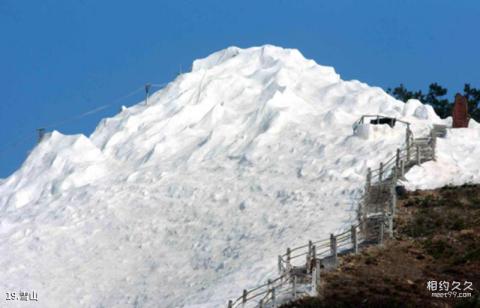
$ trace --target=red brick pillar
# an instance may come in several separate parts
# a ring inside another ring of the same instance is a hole
[[[457,128],[468,127],[469,119],[470,118],[468,114],[468,105],[466,97],[463,96],[459,94],[456,94],[455,99],[454,108],[453,106],[452,115],[453,121],[452,126],[453,128]]]

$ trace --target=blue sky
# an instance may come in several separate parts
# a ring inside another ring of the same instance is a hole
[[[385,88],[403,83],[410,89],[425,89],[434,80],[447,87],[450,95],[461,90],[464,82],[480,87],[479,41],[478,36],[480,9],[480,1],[413,0],[395,1],[359,1],[355,0],[323,1],[282,0],[272,1],[215,1],[211,0],[195,1],[144,1],[50,0],[34,1],[0,0],[0,177],[6,177],[19,167],[35,143],[35,129],[51,123],[56,123],[97,107],[115,101],[112,107],[92,115],[53,127],[63,133],[70,134],[79,133],[90,134],[100,119],[115,114],[121,104],[130,105],[141,100],[141,92],[126,99],[114,100],[149,82],[160,83],[172,80],[179,72],[189,70],[193,60],[232,45],[243,47],[270,44],[299,49],[305,56],[321,64],[333,66],[344,79],[355,79]]]

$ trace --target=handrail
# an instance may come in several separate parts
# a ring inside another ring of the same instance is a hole
[[[361,224],[353,225],[348,229],[328,238],[312,241],[307,244],[287,249],[287,253],[278,256],[280,276],[276,278],[249,290],[244,290],[243,295],[229,302],[229,308],[233,308],[250,300],[263,296],[257,303],[262,305],[273,301],[273,294],[280,295],[290,292],[303,295],[305,291],[296,289],[295,284],[291,284],[291,279],[297,277],[292,270],[297,269],[304,269],[307,273],[298,276],[314,283],[314,276],[311,270],[311,260],[321,261],[327,258],[333,258],[335,265],[338,251],[344,252],[350,249],[357,251],[359,243],[372,240],[382,243],[385,227],[391,230],[392,218],[394,214],[392,209],[385,208],[387,201],[374,201],[383,204],[381,209],[374,207],[375,212],[365,212],[365,208],[370,200],[368,196],[368,185],[394,185],[399,169],[403,170],[406,165],[411,166],[411,162],[420,163],[421,155],[432,152],[433,158],[435,154],[435,139],[434,132],[424,138],[416,140],[428,141],[425,143],[432,147],[431,149],[415,143],[415,139],[409,127],[410,123],[396,119],[396,121],[407,124],[407,134],[406,145],[400,149],[397,149],[397,153],[382,163],[378,169],[370,169],[367,178],[367,190],[360,199],[359,209],[360,221],[365,222],[362,218],[374,219],[374,224],[368,227],[368,232],[361,231],[367,226]],[[307,255],[306,266],[291,265],[291,260]],[[382,115],[363,115],[359,121],[367,117],[378,117]],[[303,249],[307,251],[299,252],[292,257],[292,253]],[[392,190],[388,190],[388,194],[393,194]],[[401,162],[401,169],[398,162]],[[429,154],[427,158],[432,158]],[[375,234],[379,231],[379,235]]]
[[[291,257],[291,259],[294,259],[308,254],[308,252],[305,252],[301,253],[297,255]]]
[[[329,239],[323,239],[321,240],[314,241],[311,243],[316,244],[324,242],[328,243],[329,241]],[[318,245],[317,246],[318,248]]]
[[[291,252],[304,248],[308,247],[309,245],[310,244],[307,244],[300,246],[290,249]]]
[[[232,306],[230,307],[236,307],[237,304],[241,302],[245,298],[246,301],[250,300],[259,296],[267,293],[270,292],[270,287],[268,290],[262,291],[261,292],[249,297],[248,295],[266,286],[273,287],[274,287],[275,282],[280,281],[287,276],[289,275],[287,274],[283,274],[285,275],[280,276],[273,280],[272,280],[268,283],[263,284],[254,288],[249,290],[244,290],[247,292],[243,293],[246,295],[243,295],[237,298],[232,302]],[[277,288],[282,286],[286,284],[286,281],[280,283],[277,287]]]
[[[330,247],[330,239],[329,241],[320,245],[315,245],[317,250],[317,251],[322,248]]]
[[[283,286],[288,283],[287,279],[278,285],[275,283],[291,274],[287,271],[281,276],[269,281],[249,290],[245,290],[243,295],[237,298],[231,303],[232,307],[236,307],[237,304],[254,299],[262,295],[268,296],[268,293],[271,292],[271,288],[278,288]],[[315,242],[311,241],[307,244],[295,247],[289,250],[290,252],[299,250],[303,248],[308,248],[312,245],[317,248],[316,255],[318,257],[325,255],[330,256],[331,254],[330,239],[323,239]],[[346,230],[334,236],[337,241],[337,247],[341,247],[352,244],[350,233],[352,228],[358,229],[359,225],[357,224]],[[289,260],[295,259],[299,257],[309,255],[310,251],[309,250],[290,257]],[[287,253],[283,255],[279,256],[279,260],[283,265],[288,262],[284,260],[284,256],[288,258]],[[313,243],[321,243],[321,245],[313,245]],[[265,290],[264,288],[269,288]]]

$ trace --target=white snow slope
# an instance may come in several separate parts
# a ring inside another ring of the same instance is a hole
[[[268,46],[243,49],[231,47],[194,62],[192,72],[181,75],[164,89],[151,96],[148,105],[141,103],[101,122],[90,138],[82,135],[66,136],[53,131],[34,149],[20,169],[0,184],[0,291],[4,293],[21,290],[38,292],[39,307],[224,307],[228,299],[239,296],[243,288],[252,287],[276,274],[276,256],[289,246],[296,246],[346,227],[355,219],[355,209],[363,187],[366,170],[393,155],[404,140],[405,128],[399,123],[392,129],[386,125],[361,127],[357,136],[352,133],[352,124],[363,114],[384,114],[411,121],[415,135],[426,134],[433,123],[442,123],[430,107],[414,100],[404,103],[393,99],[381,89],[356,81],[343,81],[333,69],[306,59],[297,50]],[[439,143],[439,160],[415,168],[407,175],[409,188],[432,188],[449,183],[479,182],[480,129],[478,124],[472,121],[473,128],[457,130]],[[4,302],[16,307],[22,302]]]

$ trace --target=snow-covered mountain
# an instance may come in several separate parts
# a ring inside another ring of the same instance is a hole
[[[223,307],[228,299],[238,296],[243,288],[251,287],[275,274],[277,256],[288,246],[294,246],[346,227],[356,219],[355,212],[367,169],[392,156],[405,139],[405,128],[401,125],[367,125],[354,135],[351,125],[364,114],[383,114],[410,121],[415,135],[427,134],[433,123],[443,123],[431,108],[413,99],[406,103],[395,100],[381,89],[356,81],[343,81],[333,68],[320,65],[303,57],[298,50],[267,46],[244,49],[231,47],[194,62],[191,72],[181,75],[164,89],[153,94],[149,99],[101,122],[89,138],[82,135],[67,136],[55,131],[48,134],[32,152],[21,168],[8,178],[0,181],[0,291],[36,290],[41,307]],[[464,157],[468,151],[474,157],[480,154],[480,126],[471,120],[472,128],[457,130],[439,142],[439,160],[413,168],[407,176],[409,188],[431,188],[451,182],[480,181],[478,162]]]

